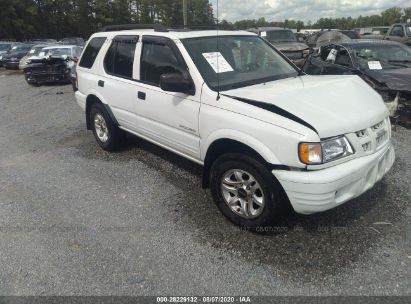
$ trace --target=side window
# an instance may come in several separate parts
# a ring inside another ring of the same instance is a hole
[[[184,71],[184,67],[179,61],[172,49],[166,44],[161,44],[154,42],[149,41],[147,42],[143,42],[143,46],[141,58],[140,76],[140,80],[159,87],[160,80],[160,76],[165,73],[181,73]]]
[[[404,35],[403,27],[401,26],[394,26],[394,27],[391,33],[391,36],[394,36],[403,37]]]
[[[89,43],[86,48],[79,64],[80,67],[88,68],[91,69],[97,56],[100,50],[106,39],[106,37],[97,37],[92,39]],[[81,51],[79,51],[77,57],[81,54]]]
[[[113,41],[105,57],[104,62],[104,67],[107,73],[112,75],[121,77],[126,78],[132,78],[133,70],[133,65],[136,46],[139,36],[116,36]]]

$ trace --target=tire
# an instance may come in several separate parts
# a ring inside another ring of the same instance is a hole
[[[33,81],[34,80],[29,81],[27,75],[25,75],[25,79],[28,84],[32,86],[36,86],[35,87],[42,85],[40,83],[35,80]]]
[[[92,105],[90,112],[90,119],[94,136],[97,142],[103,150],[110,151],[114,151],[120,148],[124,138],[124,131],[120,130],[110,117],[103,105],[99,103],[96,103]]]
[[[230,221],[239,226],[259,231],[266,231],[258,229],[272,225],[279,221],[288,212],[290,204],[286,195],[282,187],[272,174],[261,162],[250,156],[243,154],[229,153],[221,156],[214,162],[211,168],[210,181],[211,192],[215,202],[220,210]],[[246,191],[238,189],[231,192],[226,189],[240,186],[231,186],[239,181],[236,174],[243,173],[241,177],[247,185],[252,179],[257,183],[249,185],[251,191]],[[241,201],[254,202],[243,205],[252,207],[241,208]],[[229,207],[229,200],[232,199],[232,207]],[[244,210],[248,210],[248,214],[244,214]],[[256,204],[257,199],[261,205]]]

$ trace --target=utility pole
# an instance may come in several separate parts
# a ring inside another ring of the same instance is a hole
[[[187,26],[187,0],[183,0],[183,12],[184,28],[188,27]]]

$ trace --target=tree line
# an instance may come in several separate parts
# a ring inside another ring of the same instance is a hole
[[[183,26],[183,0],[0,0],[0,39],[10,39],[21,40],[39,38],[49,38],[60,39],[64,37],[80,37],[87,38],[102,27],[106,25],[136,23],[143,24],[160,23],[169,26]],[[264,18],[240,20],[232,23],[223,20],[218,23],[223,27],[234,29],[245,29],[253,27],[272,26],[292,28],[300,30],[305,28],[324,29],[334,28],[343,29],[349,29],[372,26],[390,25],[394,23],[411,19],[411,7],[406,8],[392,7],[378,15],[336,18],[320,18],[315,23],[291,19],[282,21],[270,22]],[[187,0],[188,8],[188,24],[205,26],[217,24],[210,0]]]
[[[0,39],[13,39],[20,40],[38,38],[50,38],[59,39],[72,36],[87,38],[103,26],[107,25],[136,23],[147,24],[159,23],[170,26],[183,26],[183,0],[177,0],[0,0]],[[214,24],[213,9],[209,0],[187,0],[188,10],[188,24],[195,25],[207,25]]]
[[[272,22],[268,21],[264,18],[240,20],[232,23],[222,20],[221,24],[228,28],[239,29],[245,29],[255,27],[266,27],[270,26],[275,27],[285,27],[299,30],[304,28],[321,29],[350,29],[373,26],[388,26],[398,22],[405,22],[409,19],[411,19],[411,7],[403,8],[393,7],[383,11],[380,15],[360,16],[356,18],[349,17],[335,18],[321,18],[313,23],[309,21],[306,23],[300,20],[293,20],[276,21]]]

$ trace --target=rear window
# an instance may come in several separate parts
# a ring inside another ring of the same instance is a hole
[[[120,77],[125,78],[132,78],[133,70],[133,65],[136,46],[139,38],[138,36],[116,36],[113,41],[108,51],[104,60],[104,65],[105,71],[109,74]]]
[[[97,37],[92,39],[89,43],[86,48],[79,64],[80,67],[88,68],[91,69],[97,56],[100,50],[106,39],[106,37]]]

